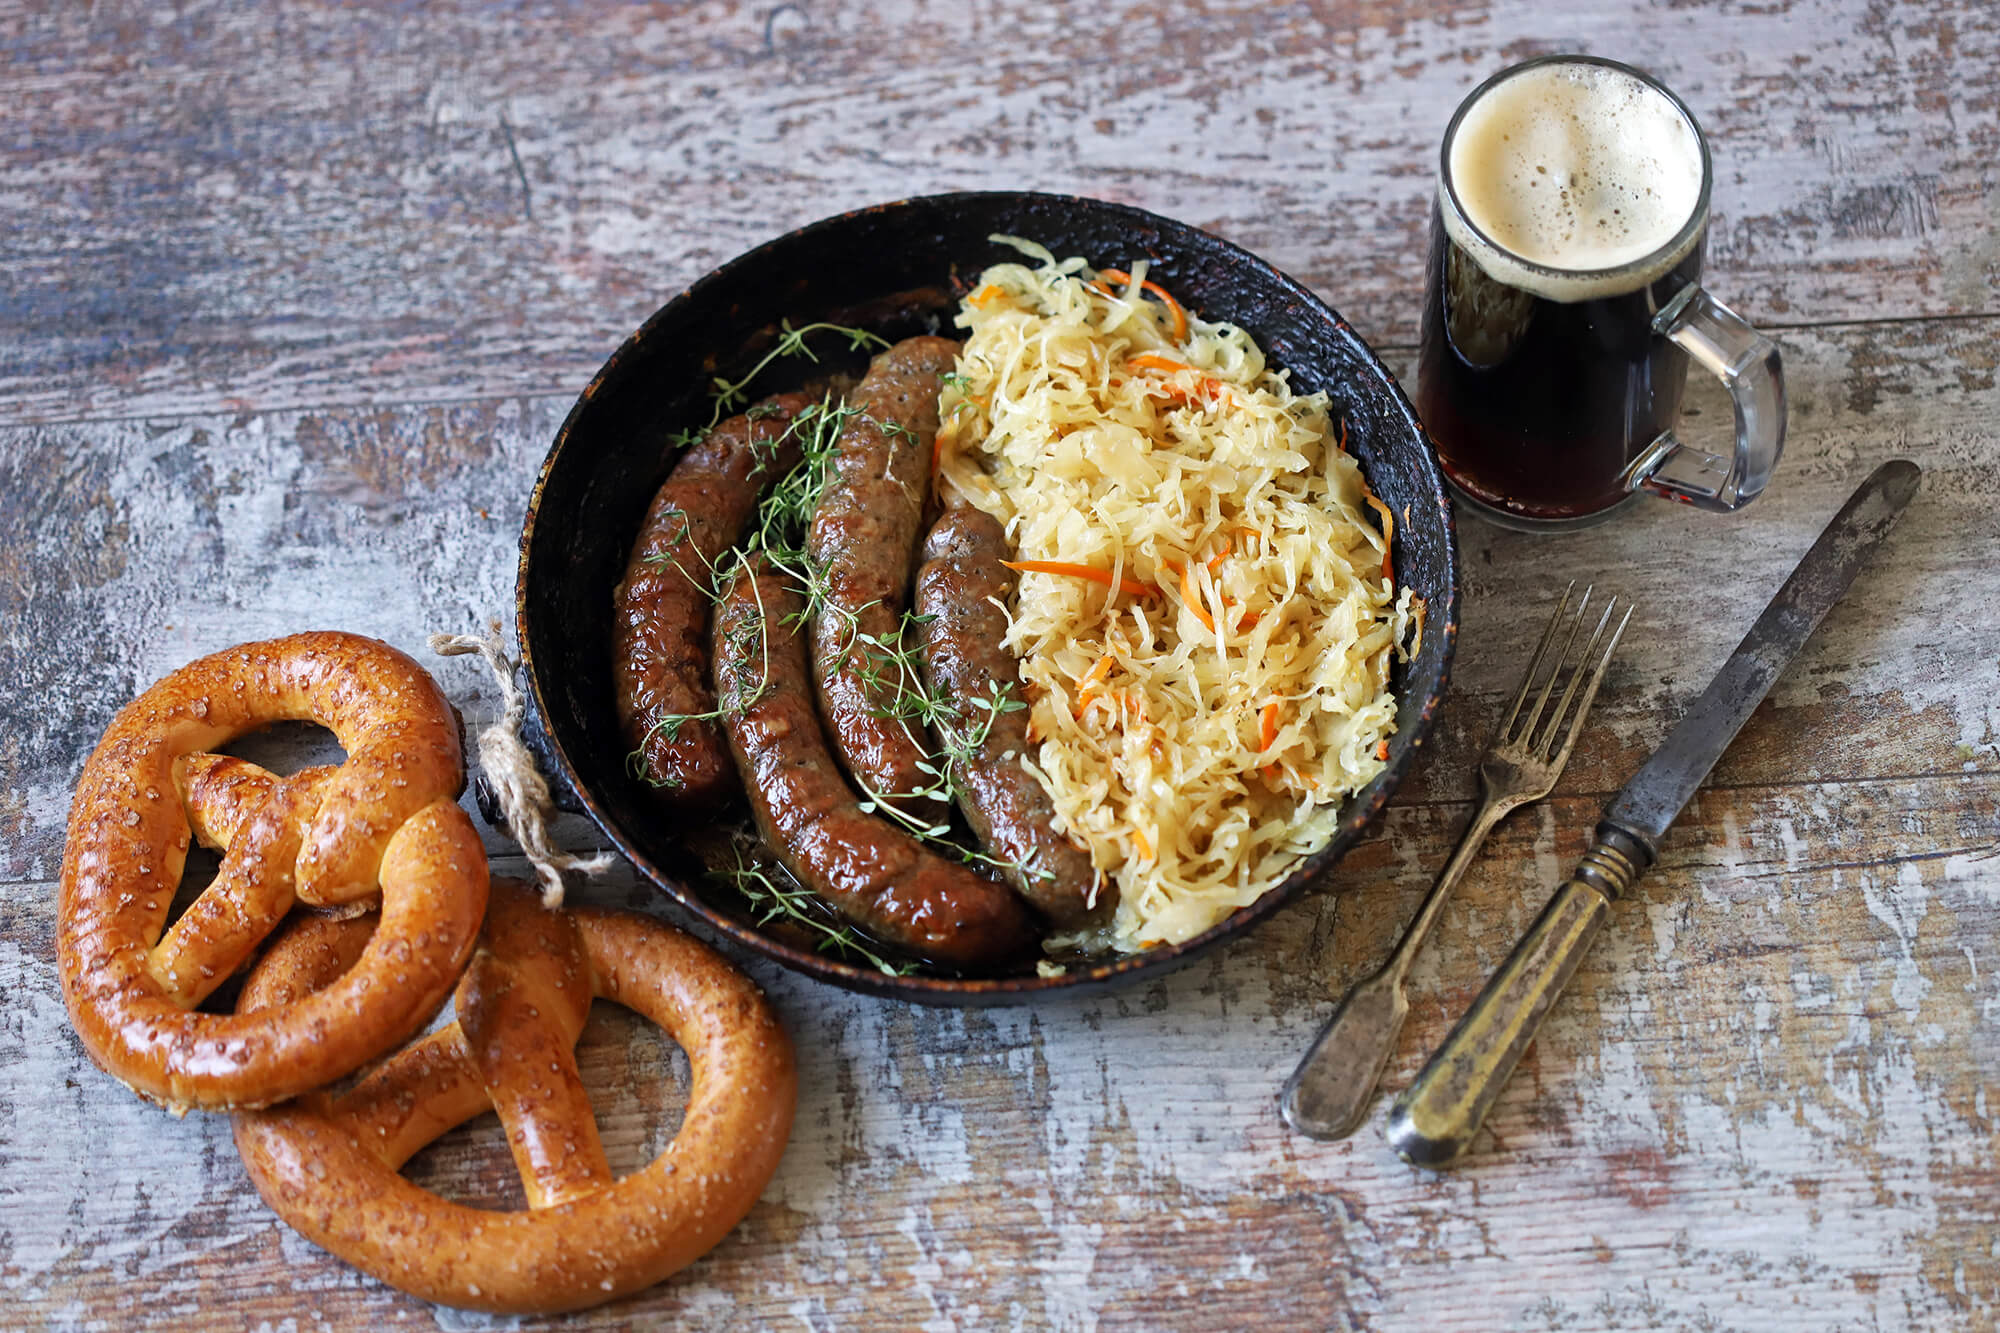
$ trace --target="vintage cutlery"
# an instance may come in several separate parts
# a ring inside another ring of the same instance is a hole
[[[1542,636],[1493,743],[1480,766],[1483,798],[1451,857],[1387,963],[1348,992],[1284,1088],[1280,1100],[1282,1115],[1293,1128],[1316,1139],[1348,1137],[1362,1122],[1408,1009],[1404,988],[1405,976],[1450,894],[1493,827],[1512,810],[1547,796],[1564,768],[1632,608],[1612,624],[1619,599],[1607,601],[1583,652],[1573,655],[1593,591],[1587,586],[1562,635],[1574,583],[1565,591]],[[1563,640],[1524,720],[1521,713],[1558,636]],[[1544,707],[1567,667],[1567,686],[1544,721]]]
[[[1785,667],[1790,663],[1883,540],[1917,488],[1920,471],[1914,463],[1896,459],[1876,469],[1829,524],[1707,688],[1657,750],[1607,808],[1593,845],[1437,1052],[1392,1107],[1386,1132],[1398,1155],[1418,1165],[1441,1165],[1454,1159],[1469,1143],[1615,902],[1656,858],[1661,838]]]

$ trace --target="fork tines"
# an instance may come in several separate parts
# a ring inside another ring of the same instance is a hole
[[[1499,733],[1500,744],[1522,748],[1541,758],[1566,757],[1583,717],[1590,708],[1634,605],[1627,599],[1614,626],[1611,618],[1620,611],[1620,600],[1615,594],[1605,602],[1595,627],[1579,654],[1574,651],[1589,609],[1594,584],[1586,586],[1573,614],[1567,615],[1567,633],[1551,661],[1550,648],[1564,628],[1571,595],[1575,589],[1573,580],[1566,588],[1540,640]],[[1516,721],[1547,659],[1549,670],[1528,714],[1517,730]],[[1543,709],[1559,680],[1568,680],[1553,710],[1543,724]],[[1579,685],[1585,686],[1574,712],[1569,707],[1577,697]]]

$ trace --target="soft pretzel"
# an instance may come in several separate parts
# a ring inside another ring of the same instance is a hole
[[[314,1093],[285,1105],[235,1116],[236,1145],[263,1199],[289,1224],[322,1247],[382,1280],[433,1302],[503,1313],[550,1313],[595,1305],[658,1282],[708,1251],[750,1210],[778,1165],[791,1128],[797,1084],[790,1042],[758,988],[710,949],[669,926],[635,914],[586,909],[550,911],[522,885],[497,880],[479,947],[455,994],[456,1021],[392,1055],[345,1094]],[[693,1087],[680,1132],[665,1152],[641,1170],[614,1183],[572,1052],[593,996],[616,1001],[657,1023],[688,1053]],[[489,1108],[497,1111],[526,1190],[527,1211],[496,1212],[453,1204],[404,1180],[397,1171],[421,1147]],[[297,1004],[366,946],[372,921],[306,918],[279,940],[254,970],[238,1002],[244,1012]]]
[[[321,632],[244,645],[194,662],[157,683],[119,713],[85,766],[71,810],[62,874],[57,948],[63,989],[73,1024],[94,1061],[142,1095],[176,1109],[266,1105],[339,1078],[408,1037],[439,1007],[471,951],[487,896],[487,863],[478,836],[456,800],[464,779],[458,728],[451,706],[419,665],[387,644],[350,634]],[[346,977],[297,1007],[250,1016],[194,1012],[196,1006],[236,971],[297,901],[360,910],[379,887],[384,924]],[[268,722],[307,719],[330,729],[346,751],[345,763],[280,777],[247,762],[205,753]],[[162,937],[192,835],[225,853],[216,879]]]

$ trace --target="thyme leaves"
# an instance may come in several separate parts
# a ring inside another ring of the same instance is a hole
[[[826,920],[815,895],[760,865],[738,841],[732,845],[733,864],[709,870],[709,877],[730,887],[752,907],[760,927],[782,919],[800,928],[813,937],[816,951],[835,953],[848,960],[859,960],[890,976],[904,976],[915,970],[915,962],[892,962],[868,946],[853,928]]]

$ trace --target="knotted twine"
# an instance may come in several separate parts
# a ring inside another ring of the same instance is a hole
[[[547,783],[519,735],[525,709],[524,698],[515,684],[516,665],[496,632],[485,636],[434,634],[427,643],[433,654],[450,657],[477,653],[485,660],[497,681],[503,707],[498,719],[479,733],[477,745],[481,767],[498,801],[508,829],[535,871],[542,888],[542,904],[551,909],[561,906],[564,896],[563,871],[573,869],[595,877],[614,867],[618,858],[609,851],[582,858],[554,846],[548,828],[554,813]]]

